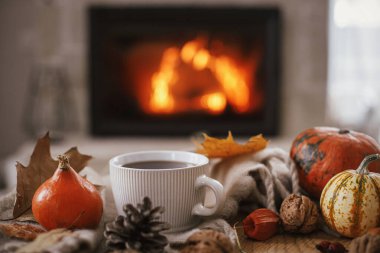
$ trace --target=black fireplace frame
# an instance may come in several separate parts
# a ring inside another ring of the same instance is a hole
[[[212,134],[219,135],[226,134],[229,129],[236,135],[249,135],[260,133],[273,136],[279,134],[279,111],[281,82],[280,71],[281,19],[280,11],[275,7],[220,7],[174,6],[154,7],[132,6],[110,6],[98,5],[89,7],[88,14],[88,60],[89,101],[90,129],[92,135],[99,136],[122,135],[163,135],[167,136],[178,135],[187,135],[199,131],[205,131]],[[109,119],[102,108],[101,98],[104,92],[104,88],[107,83],[107,78],[102,71],[103,65],[101,54],[103,37],[107,35],[110,27],[123,25],[131,29],[143,29],[150,27],[158,30],[165,26],[175,26],[177,30],[190,25],[205,29],[216,26],[243,32],[250,32],[256,24],[264,24],[266,30],[265,35],[268,41],[265,52],[265,59],[266,71],[262,73],[267,81],[264,88],[266,105],[263,112],[262,119],[228,120],[213,122],[206,120],[192,124],[182,120],[170,120],[142,121],[134,119]]]

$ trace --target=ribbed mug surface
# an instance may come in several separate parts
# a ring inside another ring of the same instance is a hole
[[[205,197],[204,190],[195,188],[196,179],[200,176],[207,174],[208,162],[207,158],[194,153],[179,151],[147,151],[127,154],[116,157],[110,160],[110,175],[112,188],[117,211],[121,215],[125,215],[122,209],[124,204],[129,203],[136,205],[141,202],[145,196],[149,197],[152,201],[153,206],[163,206],[165,210],[160,219],[171,224],[171,232],[184,230],[194,226],[199,222],[199,217],[192,214],[193,207],[198,203],[203,203]],[[173,161],[177,161],[195,164],[189,167],[182,168],[162,169],[140,169],[121,167],[124,163],[136,161],[162,160],[167,161],[169,157]],[[177,154],[182,152],[182,156],[169,156],[173,152]],[[145,156],[139,156],[142,152]],[[192,161],[189,157],[194,156]]]

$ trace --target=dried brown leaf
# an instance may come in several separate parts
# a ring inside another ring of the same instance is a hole
[[[203,134],[204,138],[203,143],[197,144],[198,148],[196,152],[203,154],[210,158],[224,158],[247,153],[253,153],[263,149],[267,146],[268,142],[261,134],[252,137],[244,144],[240,144],[234,141],[233,136],[229,130],[228,137],[224,139],[220,139],[208,136],[207,134]]]
[[[31,208],[29,209],[24,213],[18,217],[14,218],[13,221],[26,222],[37,222],[32,212]]]
[[[29,165],[27,167],[18,162],[16,165],[17,173],[16,202],[13,211],[13,216],[18,217],[28,210],[31,206],[33,196],[38,187],[49,178],[53,175],[58,165],[58,161],[54,160],[51,156],[50,149],[50,141],[49,132],[46,135],[38,140],[31,156]],[[91,156],[80,154],[75,146],[64,154],[69,155],[72,168],[78,172],[83,169],[91,158]]]
[[[12,238],[16,238],[26,240],[34,240],[37,236],[37,235],[46,231],[42,226],[37,223],[31,223],[11,222],[7,222],[5,223],[0,223],[0,232],[7,236]]]
[[[60,229],[55,229],[51,230],[48,232],[39,234],[36,239],[32,242],[22,247],[17,250],[17,253],[22,253],[39,252],[43,252],[48,248],[52,246],[62,240],[64,237],[72,235],[73,231],[62,228],[58,228]]]

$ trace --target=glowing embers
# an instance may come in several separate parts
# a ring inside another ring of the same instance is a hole
[[[196,39],[189,41],[178,46],[170,46],[162,50],[159,64],[155,71],[151,74],[149,88],[148,87],[149,96],[145,95],[144,99],[149,101],[139,101],[144,112],[148,114],[157,114],[198,113],[205,113],[215,115],[223,114],[228,110],[238,114],[244,114],[252,112],[260,107],[262,101],[256,101],[260,95],[258,89],[255,85],[255,75],[259,56],[252,51],[245,55],[239,47],[235,46],[228,46],[219,40],[213,40],[203,37],[197,37]]]

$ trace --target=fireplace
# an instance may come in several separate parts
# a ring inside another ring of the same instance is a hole
[[[94,6],[89,9],[89,67],[91,130],[94,135],[131,135],[135,134],[154,135],[186,135],[200,130],[213,134],[225,134],[229,130],[238,135],[261,133],[275,136],[278,132],[280,78],[279,72],[280,19],[279,11],[275,8],[170,7],[151,8],[141,7],[124,7]]]

